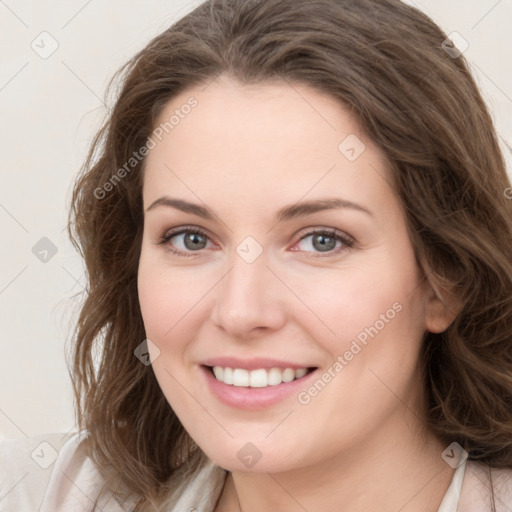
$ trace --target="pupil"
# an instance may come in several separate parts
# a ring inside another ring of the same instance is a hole
[[[204,240],[201,240],[202,236],[202,235],[195,233],[189,233],[185,238],[185,244],[188,249],[198,249],[204,248]]]
[[[335,244],[336,240],[335,239],[331,237],[327,237],[323,235],[318,235],[313,238],[313,244],[316,250],[317,249],[324,250],[326,251],[335,248]],[[318,245],[314,242],[319,241]]]

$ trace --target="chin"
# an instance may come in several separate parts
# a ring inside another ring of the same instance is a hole
[[[307,464],[301,463],[297,458],[297,453],[291,461],[288,451],[283,450],[282,453],[278,451],[270,444],[266,447],[258,447],[255,443],[247,442],[236,442],[233,445],[227,446],[220,451],[218,445],[210,450],[201,447],[209,459],[219,466],[228,471],[233,472],[256,473],[278,473],[285,472],[305,466]]]

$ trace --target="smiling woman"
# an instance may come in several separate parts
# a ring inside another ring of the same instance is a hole
[[[156,38],[124,67],[123,86],[111,115],[98,135],[74,191],[69,231],[85,260],[90,285],[77,327],[73,373],[80,432],[64,445],[49,479],[41,511],[94,510],[245,512],[339,510],[444,512],[506,510],[512,499],[512,203],[505,195],[510,186],[491,119],[463,57],[446,44],[446,35],[423,13],[396,0],[208,0]],[[150,148],[107,190],[115,169],[123,169],[141,147]],[[180,111],[179,124],[169,121]]]

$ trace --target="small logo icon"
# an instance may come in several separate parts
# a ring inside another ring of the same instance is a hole
[[[504,191],[504,197],[509,200],[512,199],[512,187],[506,187]]]
[[[31,46],[34,51],[39,55],[39,57],[46,60],[58,49],[59,45],[56,39],[50,34],[46,31],[43,31],[32,41]]]
[[[458,32],[455,31],[450,33],[446,39],[442,42],[442,47],[451,58],[456,59],[462,54],[469,48],[469,44],[465,38]]]
[[[248,236],[237,246],[236,251],[239,256],[247,263],[252,263],[262,254],[263,250],[261,246],[252,236]]]
[[[366,147],[364,143],[354,134],[350,134],[339,144],[338,149],[342,155],[346,158],[351,162],[353,162],[365,151]]]
[[[442,453],[442,458],[454,469],[460,466],[468,457],[468,453],[456,442],[452,442]]]
[[[52,465],[55,461],[57,459],[58,453],[48,442],[44,441],[39,444],[31,453],[31,457],[42,469],[46,469]]]
[[[260,460],[262,456],[262,452],[251,442],[247,442],[237,453],[237,457],[243,464],[249,468],[251,468]]]
[[[57,247],[51,240],[46,237],[42,237],[32,248],[32,253],[43,263],[47,263],[58,251]]]
[[[160,355],[160,350],[157,345],[150,340],[146,339],[136,347],[134,351],[134,355],[146,366],[151,365]]]

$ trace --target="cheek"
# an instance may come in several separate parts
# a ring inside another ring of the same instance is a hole
[[[189,348],[194,340],[200,337],[199,332],[208,314],[205,296],[218,277],[196,269],[170,268],[160,255],[152,253],[145,255],[143,250],[141,256],[138,274],[138,296],[146,337],[158,347],[159,353],[158,358],[154,361],[153,368],[159,380],[168,378],[166,370],[177,376],[183,374],[192,363]],[[167,381],[166,388],[173,385]]]
[[[179,409],[191,406],[178,383],[184,381],[185,362],[188,340],[192,334],[194,325],[189,322],[193,315],[187,314],[197,300],[190,281],[186,287],[178,272],[169,272],[153,259],[145,256],[142,251],[138,274],[138,290],[139,302],[147,339],[151,340],[153,348],[151,355],[152,367],[161,389],[171,407]],[[184,288],[188,293],[183,293]]]
[[[416,369],[423,331],[421,294],[416,290],[418,274],[415,264],[408,265],[407,261],[397,260],[399,264],[390,259],[383,263],[383,267],[372,271],[352,269],[336,279],[325,280],[324,287],[328,292],[323,295],[314,291],[309,295],[323,321],[333,329],[334,335],[323,327],[313,328],[310,332],[330,355],[319,383],[310,388],[301,390],[298,400],[315,419],[317,425],[332,425],[332,437],[340,436],[340,431],[347,433],[364,432],[378,424],[401,404],[397,396],[405,398],[409,393],[416,394],[418,383]]]
[[[138,272],[138,297],[147,337],[162,341],[174,333],[182,318],[200,301],[201,296],[204,292],[204,287],[200,286],[200,279],[192,278],[190,273],[168,268],[165,262],[165,256],[158,251],[142,249]]]
[[[172,319],[168,315],[169,311],[173,310],[173,304],[168,301],[172,300],[173,295],[158,276],[157,266],[152,266],[141,256],[138,275],[138,290],[139,302],[147,336],[149,339],[161,337],[161,333],[170,328]]]
[[[309,306],[310,312],[306,318],[310,318],[309,323],[322,338],[329,339],[329,335],[337,343],[341,340],[352,339],[362,332],[361,339],[366,331],[374,325],[380,331],[392,325],[403,324],[405,319],[411,320],[411,327],[418,327],[421,323],[422,303],[413,291],[417,283],[418,276],[415,266],[408,267],[388,261],[372,267],[346,268],[316,276],[313,286],[311,280],[296,287],[297,295],[304,298],[304,302]]]
[[[183,297],[178,291],[177,284],[170,281],[170,273],[165,271],[155,262],[146,257],[142,252],[140,261],[138,275],[138,293],[141,312],[145,329],[146,337],[156,345],[161,353],[153,366],[155,369],[170,350],[175,353],[181,349],[176,342],[175,330],[180,326],[179,320],[183,315]],[[172,338],[174,340],[173,344],[165,343]]]
[[[414,373],[425,327],[424,322],[423,299],[418,284],[421,278],[421,273],[417,266],[410,246],[398,247],[394,250],[389,250],[378,258],[372,258],[372,263],[344,268],[340,271],[318,276],[314,286],[305,286],[298,292],[308,299],[307,303],[322,321],[310,314],[310,334],[329,353],[333,365],[339,356],[343,356],[343,373],[354,385],[357,381],[361,386],[362,396],[367,394],[362,388],[370,389],[375,376],[367,369],[372,368],[388,382],[394,382],[400,387],[404,386]]]

